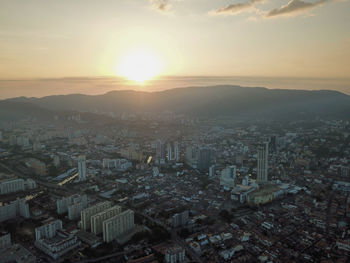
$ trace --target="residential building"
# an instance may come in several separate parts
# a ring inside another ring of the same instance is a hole
[[[91,226],[91,218],[92,216],[101,212],[111,207],[112,205],[113,204],[109,201],[105,201],[107,202],[102,202],[95,205],[87,208],[81,211],[81,219],[82,229],[87,230],[89,230]]]
[[[129,209],[103,222],[103,240],[108,243],[123,235],[128,233],[133,230],[135,226],[134,221],[134,213],[133,211]]]
[[[120,206],[114,206],[101,212],[91,217],[91,232],[95,234],[95,235],[99,234],[103,232],[103,222],[112,217],[117,215],[117,214],[121,213],[122,209]]]

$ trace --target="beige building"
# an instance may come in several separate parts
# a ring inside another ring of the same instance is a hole
[[[90,207],[85,209],[81,211],[81,219],[82,229],[86,230],[90,229],[91,225],[91,217],[111,207],[112,205],[113,204],[109,201],[105,201],[107,202],[102,202]]]
[[[95,234],[96,235],[102,233],[103,229],[103,222],[121,213],[121,209],[122,210],[120,206],[114,206],[97,214],[92,216],[91,219],[91,232]]]
[[[103,222],[103,240],[108,243],[123,235],[128,233],[132,230],[133,230],[135,226],[134,221],[134,213],[133,211],[129,209]]]

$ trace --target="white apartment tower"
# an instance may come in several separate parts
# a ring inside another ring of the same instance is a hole
[[[97,235],[103,232],[103,222],[121,213],[122,209],[120,206],[114,206],[97,214],[92,216],[91,219],[91,232]]]
[[[81,217],[82,229],[86,230],[90,229],[91,225],[91,217],[111,207],[112,205],[113,204],[109,201],[105,201],[107,202],[102,202],[95,205],[91,207],[85,209],[81,211]]]
[[[103,240],[108,243],[123,235],[128,233],[129,232],[133,229],[134,229],[134,213],[133,211],[129,209],[103,222]]]
[[[260,144],[257,149],[258,153],[257,152],[258,157],[257,164],[257,179],[258,183],[266,183],[268,180],[268,142],[267,142]]]
[[[78,171],[79,181],[86,181],[87,177],[86,159],[87,158],[83,155],[80,155],[78,158]]]

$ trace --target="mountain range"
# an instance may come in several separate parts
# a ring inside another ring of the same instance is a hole
[[[160,113],[166,111],[198,117],[230,117],[238,119],[268,119],[285,120],[306,119],[318,117],[325,118],[350,119],[350,96],[337,91],[321,90],[308,91],[303,90],[270,89],[259,87],[225,86],[195,87],[179,88],[156,92],[151,92],[128,90],[112,91],[102,95],[86,95],[80,94],[58,95],[36,98],[19,97],[0,101],[0,118],[15,118],[32,115],[36,117],[51,115],[56,112],[69,111],[131,113]]]

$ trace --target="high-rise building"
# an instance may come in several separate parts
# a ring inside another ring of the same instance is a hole
[[[161,141],[163,140],[158,139],[156,143],[156,158],[159,159],[164,159],[165,157],[165,146],[163,142]]]
[[[173,159],[173,154],[172,147],[171,143],[168,143],[167,148],[167,157],[168,161],[172,161]]]
[[[0,130],[0,143],[3,139],[2,130],[1,132]]]
[[[6,220],[14,218],[17,216],[21,216],[25,218],[30,218],[30,215],[29,206],[25,198],[21,199],[17,199],[13,201],[8,204],[3,204],[0,208],[0,222],[6,221]]]
[[[215,165],[211,165],[209,168],[209,178],[213,178],[215,174]]]
[[[259,145],[258,144],[257,152],[258,150],[257,157],[257,181],[260,183],[266,183],[268,180],[268,142],[266,142]]]
[[[91,225],[91,218],[92,216],[101,212],[111,207],[112,205],[113,204],[109,201],[104,201],[106,202],[102,202],[90,207],[85,209],[81,211],[81,217],[82,229],[86,230],[90,229]]]
[[[189,219],[189,211],[187,210],[181,213],[177,213],[173,215],[172,219],[172,223],[174,227],[182,226],[183,225],[187,224],[187,223]]]
[[[74,220],[80,217],[80,215],[81,211],[87,207],[87,195],[80,195],[76,194],[71,196],[65,197],[56,201],[57,211],[58,214],[63,214],[68,212],[68,217],[70,220]]]
[[[235,186],[236,172],[236,166],[228,166],[221,172],[220,185],[224,187],[226,189],[230,189],[234,187]]]
[[[95,234],[96,235],[102,233],[103,229],[103,222],[121,213],[121,209],[122,210],[120,206],[114,206],[97,214],[92,216],[91,219],[91,232]]]
[[[82,155],[78,157],[78,173],[79,181],[86,181],[87,177],[86,161],[86,157],[83,155]]]
[[[17,178],[12,178],[14,177],[10,178],[0,179],[0,195],[7,194],[20,191],[24,191],[25,189],[25,182],[23,179]]]
[[[213,157],[213,152],[210,148],[206,147],[188,146],[186,149],[186,163],[194,169],[207,170],[211,165]]]
[[[103,240],[108,243],[123,235],[128,233],[133,230],[135,226],[134,221],[134,213],[133,211],[129,209],[103,222]]]
[[[174,144],[174,157],[176,162],[180,161],[180,153],[179,144],[180,143],[176,142]]]

